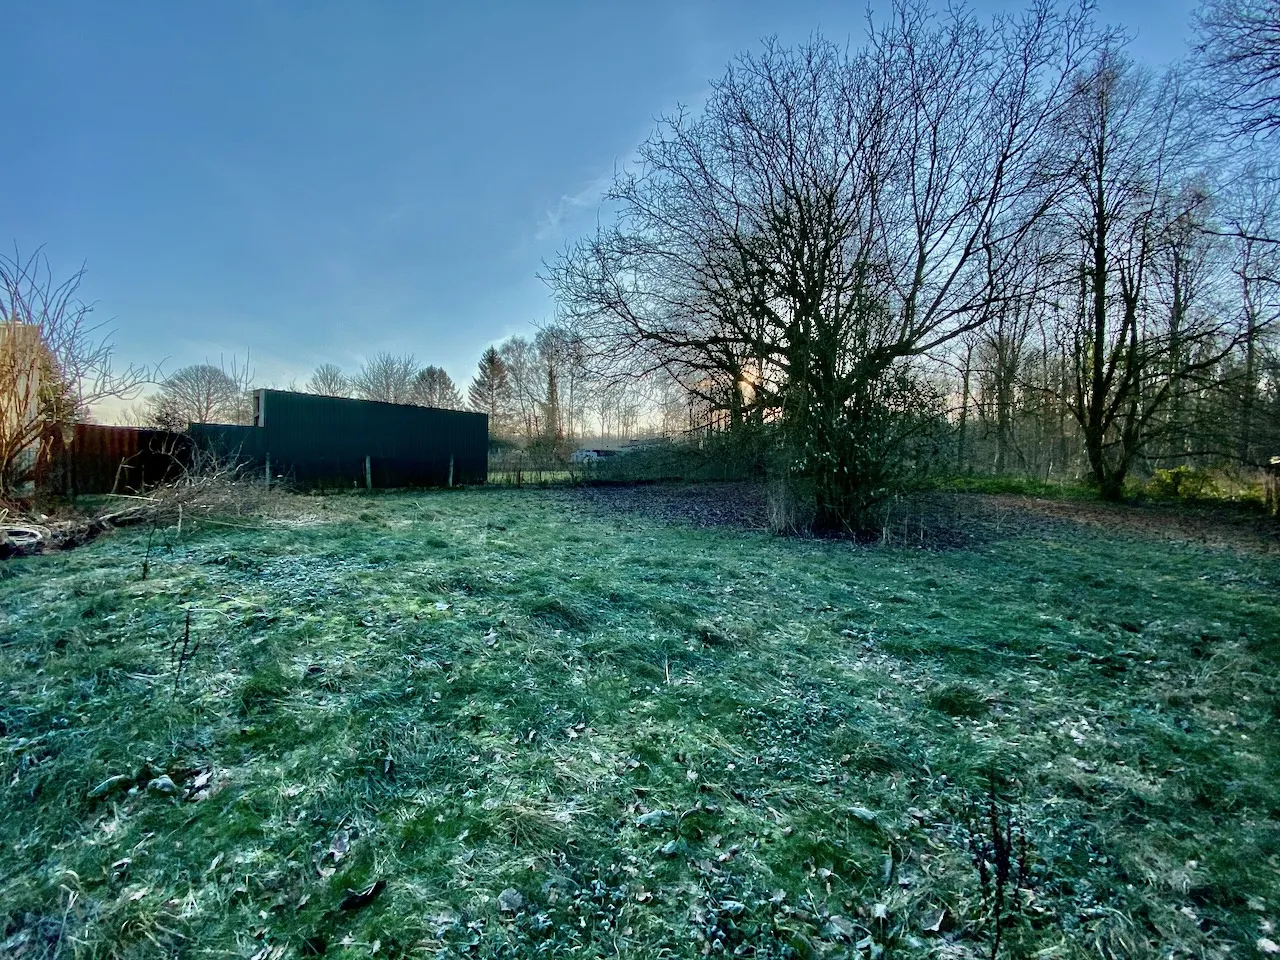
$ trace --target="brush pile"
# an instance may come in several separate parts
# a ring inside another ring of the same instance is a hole
[[[266,487],[256,476],[250,479],[238,464],[206,458],[172,482],[150,489],[146,495],[111,495],[111,507],[91,515],[81,514],[58,520],[39,514],[32,514],[15,505],[0,509],[0,559],[77,547],[114,528],[142,524],[182,527],[185,522],[207,517],[262,516],[281,500],[282,490]]]

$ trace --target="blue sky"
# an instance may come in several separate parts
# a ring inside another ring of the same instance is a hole
[[[0,241],[28,250],[43,243],[57,270],[89,268],[82,291],[112,323],[119,358],[173,368],[250,352],[259,380],[282,384],[328,361],[352,370],[377,350],[413,351],[421,362],[441,364],[464,386],[484,346],[553,316],[553,303],[536,273],[566,242],[594,226],[601,188],[663,112],[697,102],[731,57],[770,35],[797,42],[816,30],[841,41],[860,37],[863,2],[462,2],[78,2],[11,4],[4,15],[8,40],[0,65],[5,120],[0,155]],[[1135,30],[1134,55],[1153,64],[1184,56],[1192,1],[1099,0],[1099,20]],[[1019,9],[1023,4],[984,0],[978,10]]]

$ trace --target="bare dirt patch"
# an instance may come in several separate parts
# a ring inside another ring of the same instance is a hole
[[[895,499],[885,505],[878,530],[857,538],[861,542],[925,549],[961,549],[1066,525],[1082,526],[1093,530],[1265,552],[1280,549],[1280,527],[1253,511],[1238,506],[1161,503],[1111,504],[1085,500],[1055,500],[1004,494],[932,492]],[[767,530],[766,489],[762,483],[722,483],[576,487],[556,491],[566,506],[595,514],[634,518],[658,524],[703,528],[722,527],[750,530]]]
[[[756,483],[734,482],[735,483],[611,485],[572,487],[557,491],[566,505],[598,514],[628,516],[663,525],[681,525],[701,528],[720,527],[766,530],[765,487]]]
[[[1024,517],[1064,521],[1113,532],[1161,539],[1193,542],[1211,546],[1270,552],[1280,549],[1280,525],[1253,510],[1233,504],[1216,505],[1154,502],[1111,504],[1093,501],[1053,500],[1008,495],[967,495],[988,501],[991,508],[1018,513]]]

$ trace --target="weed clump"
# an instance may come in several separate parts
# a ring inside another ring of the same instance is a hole
[[[296,679],[288,675],[278,663],[273,661],[265,664],[247,678],[240,686],[236,694],[237,702],[241,713],[245,716],[251,716],[272,711],[280,701],[289,696],[299,684]]]
[[[1033,869],[1034,857],[1024,822],[1014,805],[1004,801],[998,794],[996,778],[993,772],[984,798],[971,804],[966,812],[967,845],[977,874],[983,909],[979,922],[989,936],[991,960],[997,960],[1006,936],[1019,920],[1027,894],[1037,885],[1039,878]]]
[[[811,533],[816,515],[813,492],[810,486],[802,481],[788,478],[771,481],[768,486],[766,497],[766,510],[768,529],[776,535],[801,535]]]
[[[977,718],[986,714],[990,706],[988,700],[973,686],[962,683],[949,683],[937,687],[926,695],[926,703],[933,709],[952,717]]]
[[[694,630],[694,636],[700,643],[707,647],[728,649],[733,647],[737,641],[734,635],[720,624],[708,621],[702,621],[697,624]]]
[[[582,633],[590,630],[594,622],[593,616],[575,603],[556,597],[550,597],[534,602],[529,609],[529,614],[549,627]]]

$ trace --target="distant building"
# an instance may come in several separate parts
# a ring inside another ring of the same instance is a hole
[[[0,445],[8,452],[17,446],[16,454],[10,462],[14,480],[28,479],[18,485],[19,492],[30,483],[29,475],[33,472],[47,425],[40,424],[50,405],[50,391],[58,388],[57,367],[53,357],[42,339],[40,325],[15,321],[0,322]]]
[[[616,456],[619,452],[618,450],[598,448],[582,448],[573,452],[570,457],[570,462],[577,464],[597,462],[598,461]]]

